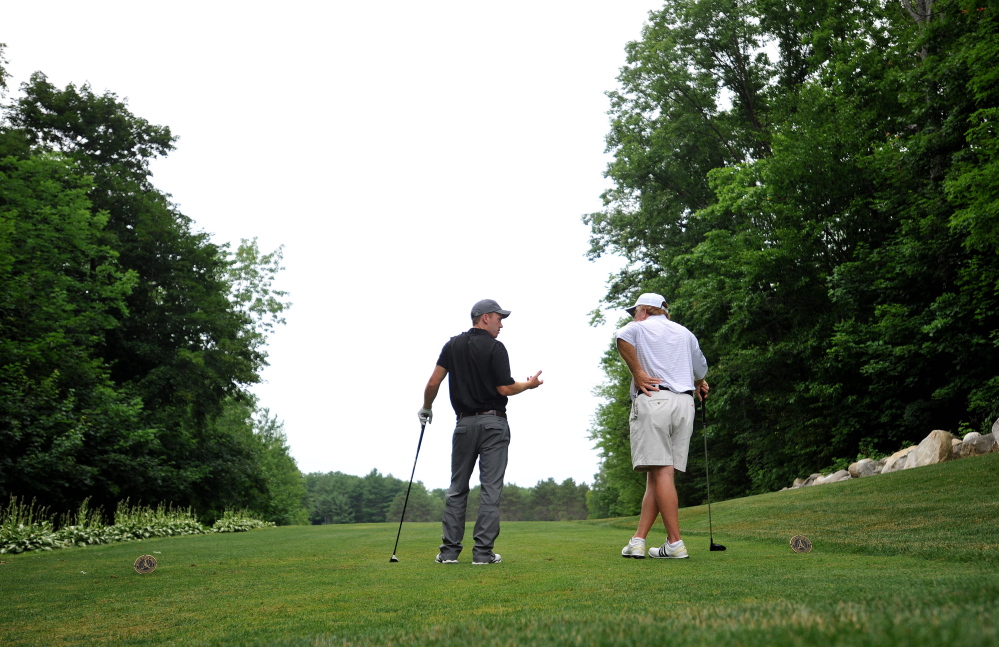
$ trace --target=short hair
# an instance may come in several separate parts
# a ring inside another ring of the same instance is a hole
[[[641,305],[637,308],[642,308],[650,316],[668,315],[668,313],[666,309],[658,307],[646,305]]]
[[[478,325],[483,315],[483,314],[487,314],[485,313],[476,316],[472,316],[472,323],[473,327]]]

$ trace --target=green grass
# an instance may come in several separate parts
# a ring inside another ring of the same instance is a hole
[[[228,535],[190,536],[0,557],[0,645],[128,644],[247,644],[310,645],[431,643],[444,645],[589,644],[626,645],[998,645],[999,635],[999,454],[888,475],[714,504],[714,540],[728,546],[727,553],[708,552],[707,511],[702,507],[680,511],[691,560],[624,560],[618,554],[634,528],[635,520],[505,523],[497,547],[505,562],[496,566],[472,566],[468,547],[458,566],[434,565],[440,524],[405,524],[396,563],[389,562],[397,524],[280,528]],[[130,566],[143,553],[155,554],[160,565],[152,575],[140,576]],[[806,534],[815,546],[810,554],[793,554],[787,543],[792,534]],[[662,541],[661,525],[649,540]]]

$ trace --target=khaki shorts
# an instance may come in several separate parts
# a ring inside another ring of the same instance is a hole
[[[630,420],[631,455],[634,471],[647,472],[653,467],[673,465],[676,470],[685,471],[695,415],[694,399],[692,395],[662,390],[649,396],[639,393],[632,405]]]

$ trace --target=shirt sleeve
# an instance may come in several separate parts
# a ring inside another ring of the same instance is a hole
[[[508,386],[514,384],[516,380],[512,377],[511,372],[508,354],[506,348],[502,343],[497,341],[493,349],[491,365],[493,377],[494,386]]]
[[[439,367],[440,366],[449,372],[451,372],[450,359],[450,353],[449,353],[451,341],[450,339],[443,347],[439,357],[436,363]]]
[[[637,346],[638,327],[632,324],[636,322],[630,322],[616,332],[616,338],[624,341],[634,346]]]
[[[708,371],[707,361],[699,347],[699,344],[695,336],[691,333],[691,351],[692,365],[695,381],[704,379]]]

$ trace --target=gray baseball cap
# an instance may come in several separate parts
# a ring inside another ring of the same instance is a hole
[[[471,317],[474,318],[484,314],[495,312],[501,315],[502,319],[508,317],[511,313],[511,311],[503,310],[495,300],[489,299],[483,299],[474,304],[471,311]]]

